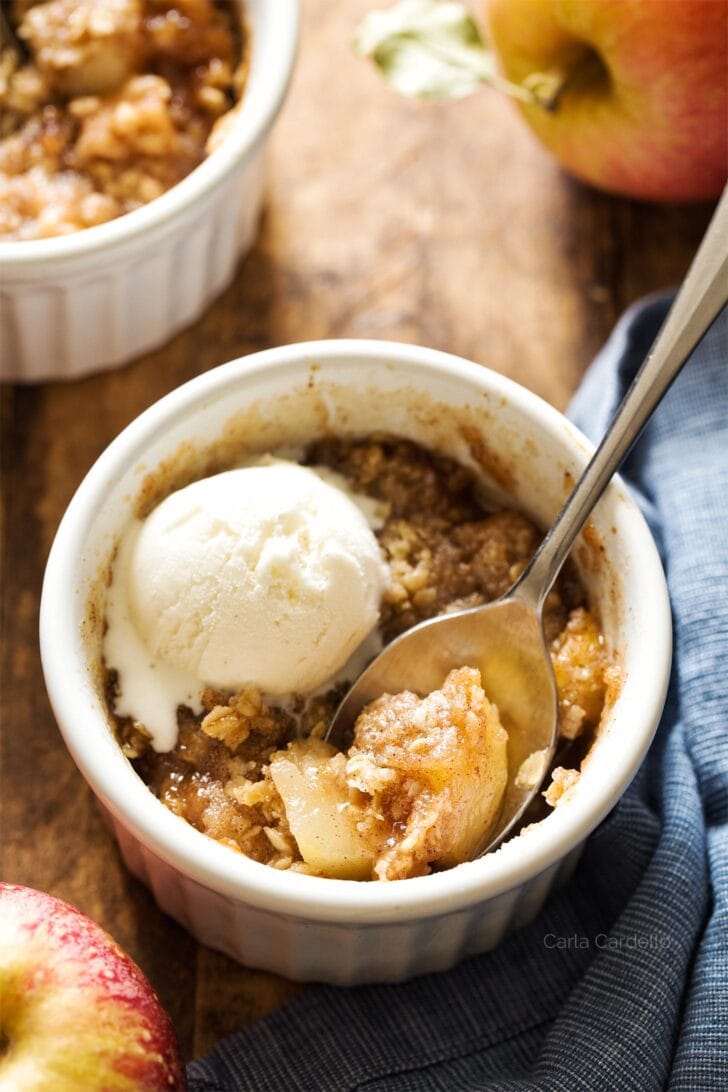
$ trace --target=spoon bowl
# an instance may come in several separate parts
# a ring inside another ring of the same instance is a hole
[[[519,583],[508,594],[493,603],[452,613],[424,621],[392,641],[363,672],[340,704],[326,739],[342,749],[349,741],[356,718],[363,707],[383,694],[410,690],[423,695],[440,688],[448,671],[466,665],[480,670],[483,687],[490,700],[497,705],[502,723],[508,734],[508,770],[516,774],[529,756],[540,751],[539,767],[545,771],[553,755],[557,736],[557,694],[553,670],[545,645],[540,615]],[[534,795],[534,785],[510,775],[499,817],[475,855],[496,847],[518,822]]]

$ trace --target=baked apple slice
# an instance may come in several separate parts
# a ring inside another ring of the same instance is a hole
[[[365,809],[354,800],[345,779],[345,756],[318,738],[291,742],[287,749],[273,755],[270,762],[271,777],[283,801],[289,826],[304,861],[309,868],[328,877],[359,880],[371,878],[377,848],[358,826],[369,818]]]

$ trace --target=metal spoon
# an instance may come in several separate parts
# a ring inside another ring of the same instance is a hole
[[[523,761],[534,752],[543,751],[544,773],[553,756],[558,733],[558,709],[555,679],[542,625],[543,604],[582,526],[653,412],[699,341],[728,301],[728,191],[727,187],[676,300],[651,350],[623,400],[604,438],[524,573],[504,596],[493,603],[426,620],[392,641],[361,674],[339,706],[325,738],[340,747],[348,740],[357,715],[366,704],[384,694],[411,690],[423,695],[439,688],[450,669],[466,665],[480,668],[486,694],[496,703],[509,734],[508,757],[509,779],[499,820],[474,856],[495,848],[516,825],[540,786],[518,787],[515,777]]]

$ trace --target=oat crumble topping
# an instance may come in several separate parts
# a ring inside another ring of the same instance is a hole
[[[230,0],[45,0],[29,4],[15,0],[8,11],[32,57],[22,65],[11,49],[0,54],[0,239],[26,240],[66,234],[111,220],[155,199],[193,170],[218,142],[217,129],[228,123],[242,92],[246,73],[246,41]]]

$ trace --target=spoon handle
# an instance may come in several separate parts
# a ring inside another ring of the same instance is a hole
[[[588,516],[650,417],[696,346],[728,301],[728,187],[726,187],[698,251],[669,313],[650,351],[623,399],[604,437],[530,564],[511,593],[540,608],[576,538]]]

